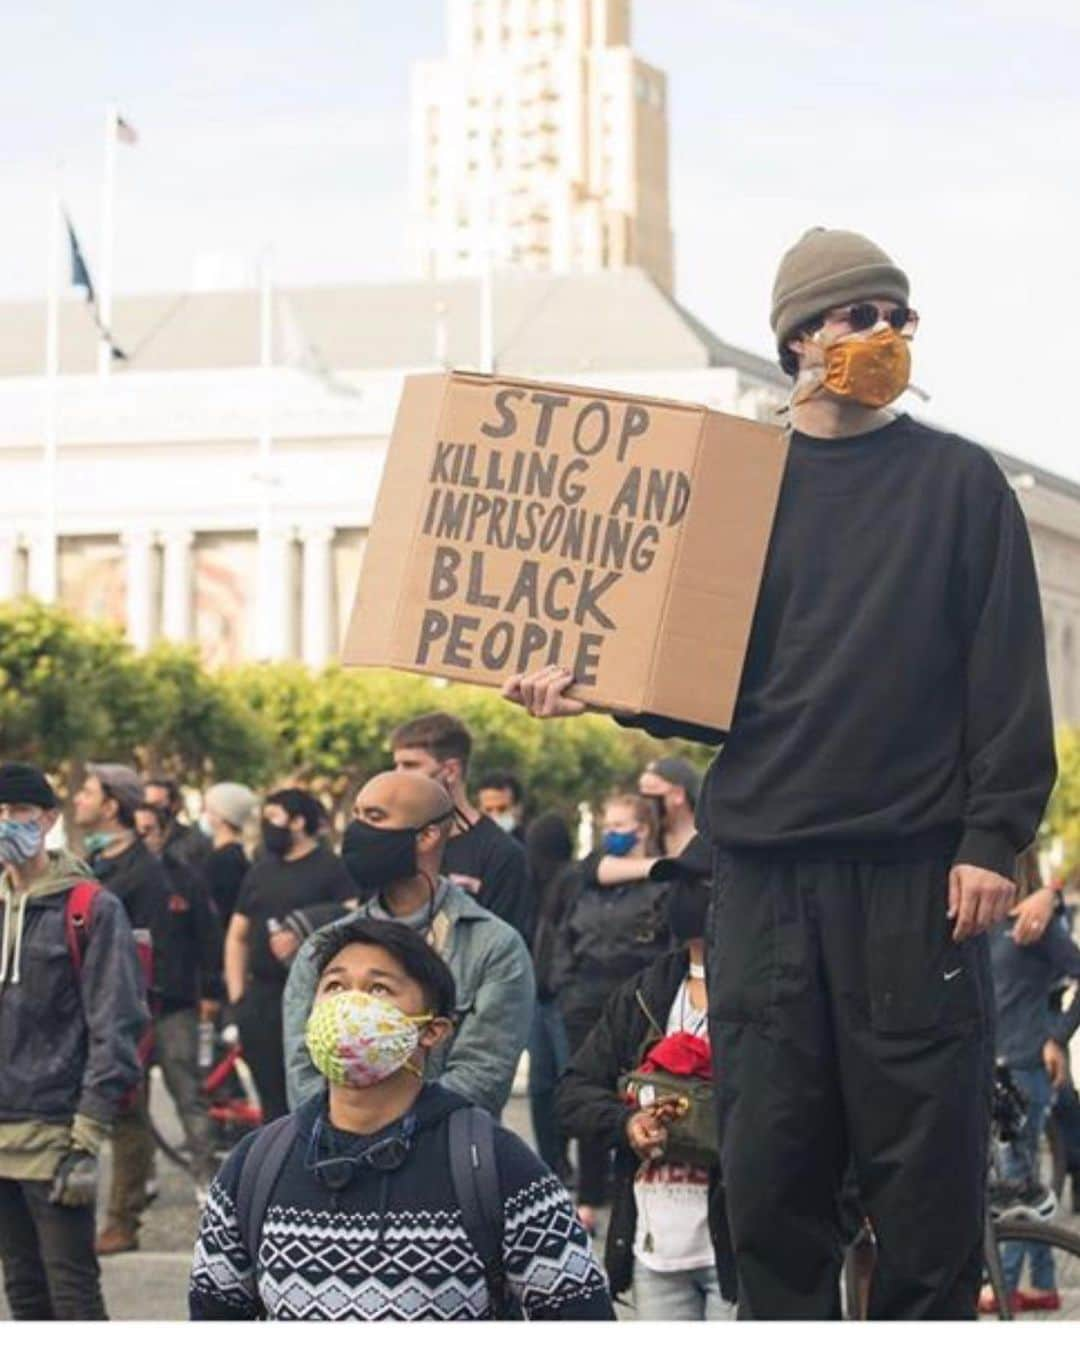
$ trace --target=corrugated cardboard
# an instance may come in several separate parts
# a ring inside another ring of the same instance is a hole
[[[785,431],[697,406],[567,386],[458,372],[407,378],[393,433],[343,655],[345,664],[388,667],[497,687],[515,673],[558,663],[579,676],[572,692],[596,707],[626,712],[649,712],[719,728],[729,728],[786,457]]]

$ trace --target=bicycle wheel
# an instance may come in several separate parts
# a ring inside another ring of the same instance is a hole
[[[1034,1276],[1040,1276],[1040,1284],[1046,1275],[1039,1268],[1052,1261],[1054,1287],[1059,1306],[1028,1310],[1022,1306],[1016,1309],[1017,1316],[1024,1320],[1067,1320],[1080,1321],[1080,1230],[1061,1225],[1019,1220],[1007,1220],[994,1223],[994,1234],[999,1254],[1006,1263],[1005,1244],[1025,1244],[1019,1289],[1030,1291]]]

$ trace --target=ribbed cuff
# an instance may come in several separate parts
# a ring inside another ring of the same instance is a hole
[[[1015,881],[1017,865],[1016,850],[1008,839],[999,833],[971,828],[967,828],[963,835],[954,860],[954,865],[972,865],[994,872],[1010,881]]]

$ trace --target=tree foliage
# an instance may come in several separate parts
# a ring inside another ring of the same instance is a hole
[[[1075,879],[1080,873],[1080,727],[1063,727],[1058,731],[1056,745],[1058,764],[1058,778],[1046,813],[1045,830],[1059,841],[1063,849],[1062,870],[1065,876]]]
[[[437,709],[461,717],[474,739],[473,781],[494,768],[514,771],[524,783],[533,809],[557,808],[571,818],[580,802],[598,803],[607,792],[632,785],[643,764],[660,753],[685,753],[703,766],[710,753],[701,747],[663,746],[598,715],[551,722],[533,720],[489,690],[385,671],[349,670],[333,665],[316,672],[295,664],[251,665],[212,674],[203,667],[194,649],[162,643],[139,656],[115,629],[83,622],[54,607],[26,601],[0,607],[0,757],[30,759],[66,779],[87,759],[118,759],[153,772],[167,772],[193,788],[230,777],[264,788],[289,780],[307,785],[340,810],[357,784],[390,764],[389,736],[398,724]]]

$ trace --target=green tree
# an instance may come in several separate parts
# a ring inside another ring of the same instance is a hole
[[[29,600],[0,606],[0,751],[5,757],[29,759],[51,768],[89,756],[130,756],[132,748],[148,733],[154,715],[151,682],[132,649],[113,628],[81,622],[62,610]]]
[[[1045,816],[1044,831],[1061,841],[1064,851],[1062,870],[1067,877],[1075,877],[1080,869],[1080,727],[1061,727],[1057,733],[1056,746],[1058,765],[1058,778]]]
[[[271,725],[245,704],[239,692],[203,667],[195,648],[162,643],[155,646],[141,661],[141,669],[150,686],[153,716],[135,751],[141,767],[152,773],[166,773],[185,783],[202,786],[216,780],[229,779],[260,783],[272,772],[275,756]]]

